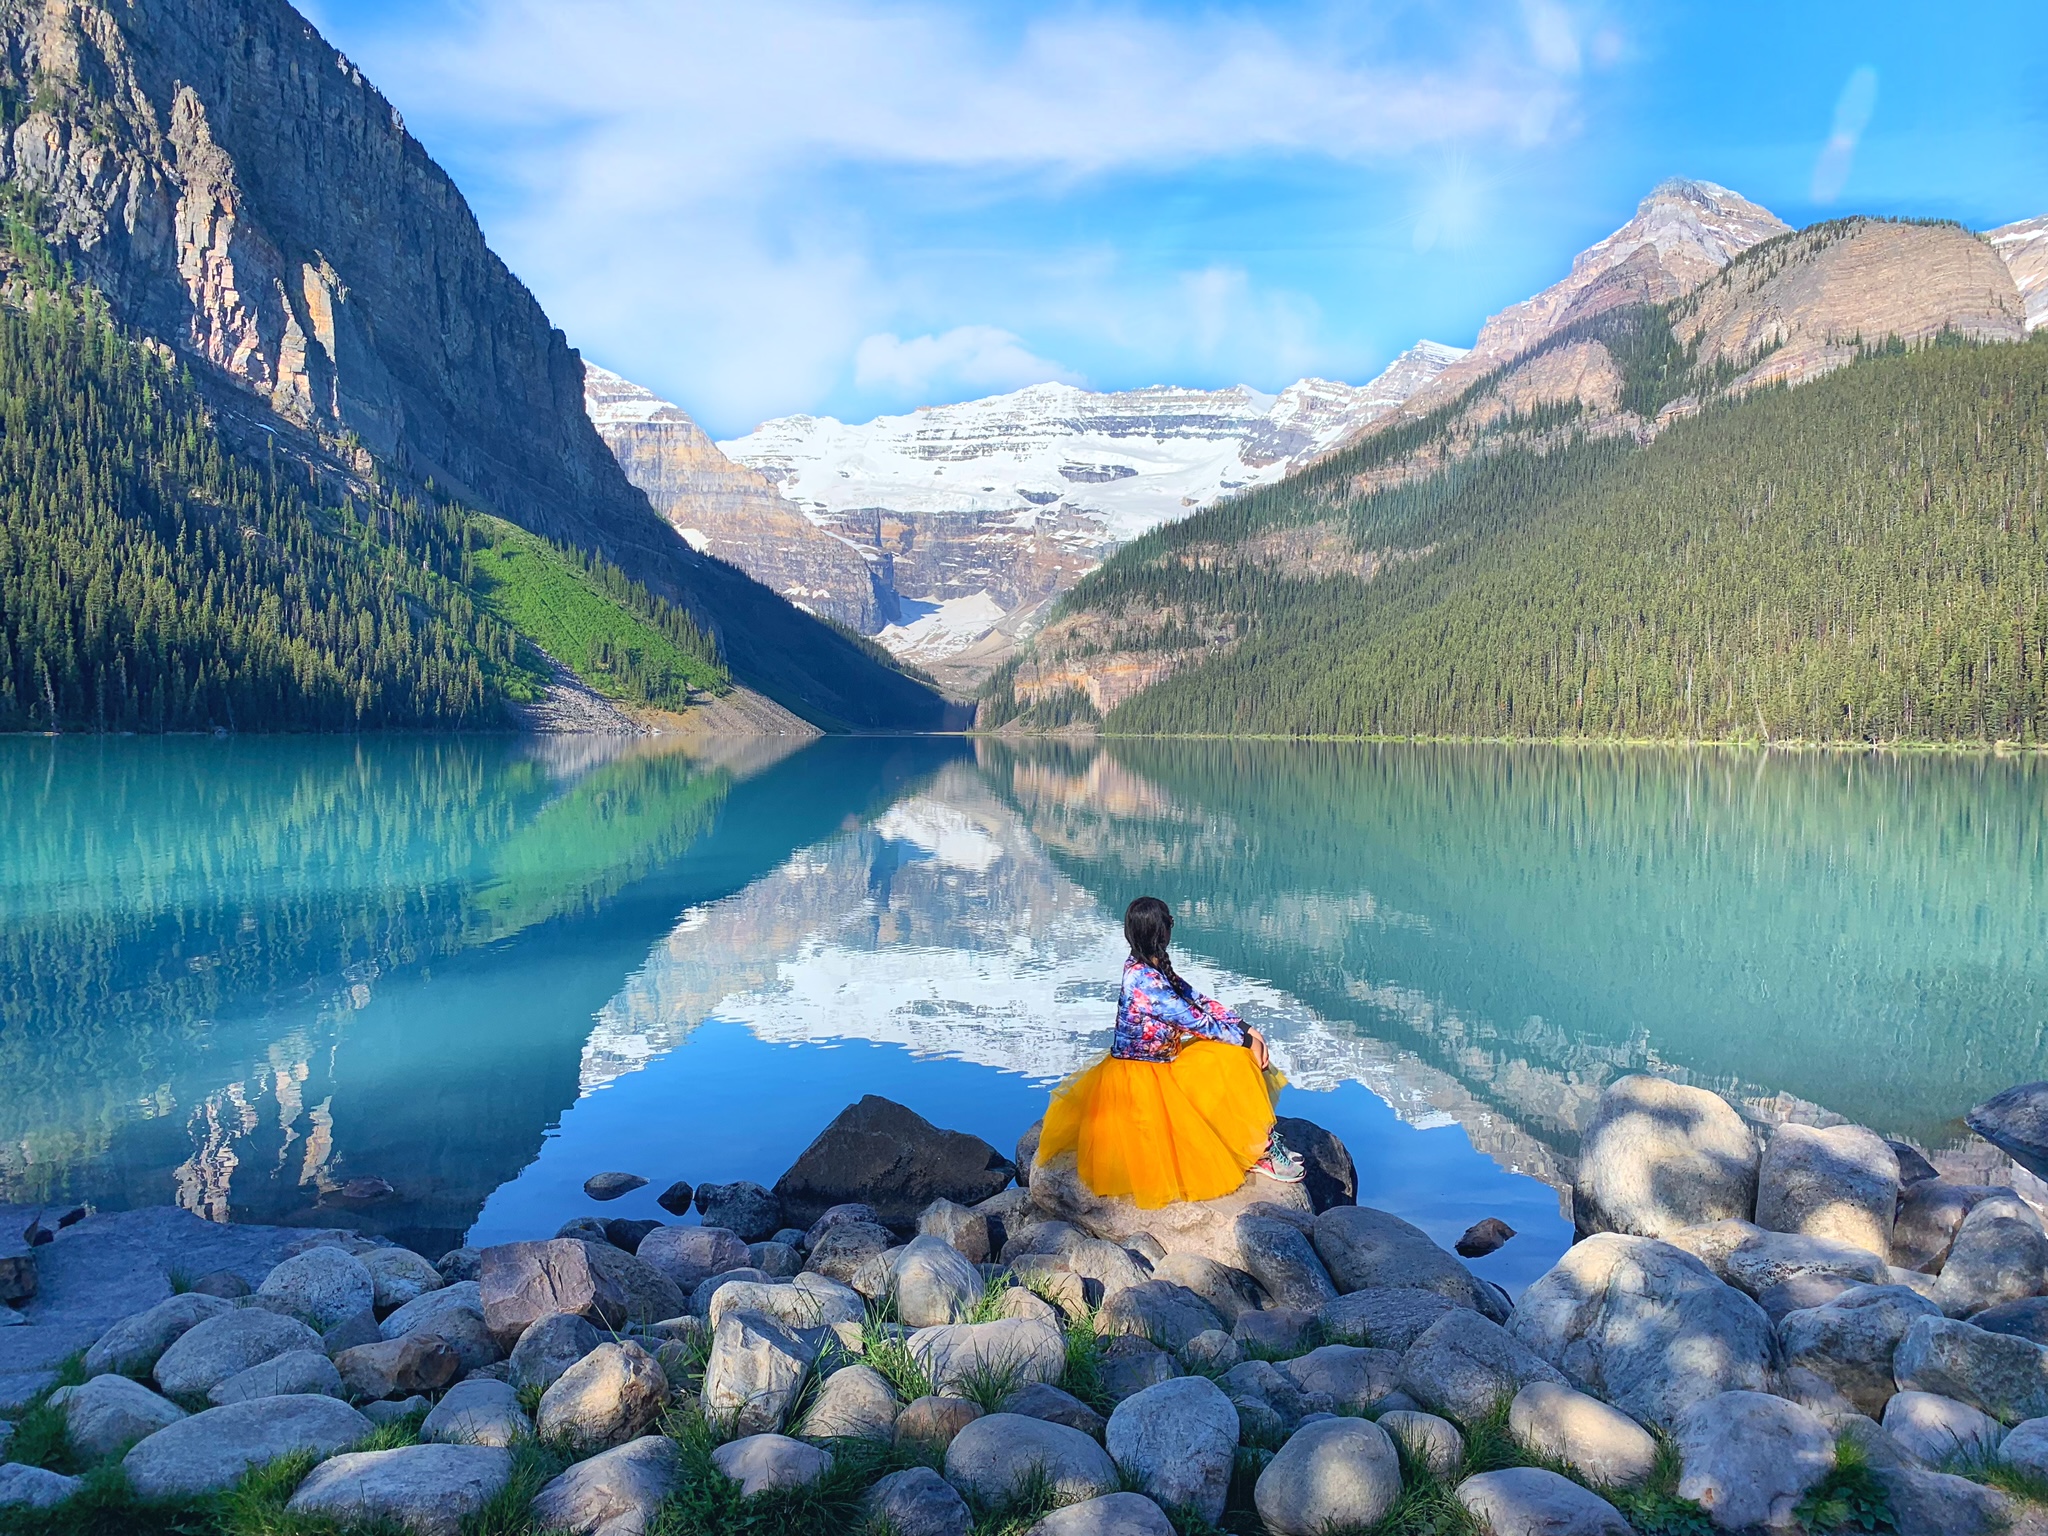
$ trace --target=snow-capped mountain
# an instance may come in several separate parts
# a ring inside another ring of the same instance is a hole
[[[2026,328],[2030,332],[2048,323],[2048,214],[2011,224],[1989,231],[1985,237],[2007,265],[2026,307]]]

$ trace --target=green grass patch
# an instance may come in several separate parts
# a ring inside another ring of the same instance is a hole
[[[1844,1436],[1837,1441],[1835,1466],[1798,1504],[1794,1512],[1801,1528],[1810,1533],[1891,1532],[1896,1530],[1888,1498],[1871,1465],[1863,1445]]]
[[[468,525],[476,546],[469,561],[470,586],[486,609],[609,698],[675,709],[686,708],[692,692],[725,693],[731,684],[714,642],[683,610],[654,595],[605,562],[551,542],[497,518],[477,514]],[[506,679],[506,691],[516,697],[535,698],[542,680],[537,658],[521,657],[530,675]]]

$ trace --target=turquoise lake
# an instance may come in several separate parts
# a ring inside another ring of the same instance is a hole
[[[872,1091],[1009,1149],[1057,1079],[1107,1047],[1127,899],[1149,891],[1174,904],[1181,968],[1266,1027],[1292,1080],[1282,1107],[1336,1130],[1359,1162],[1360,1200],[1405,1214],[1445,1242],[1490,1214],[1522,1234],[1476,1269],[1515,1289],[1546,1269],[1570,1237],[1558,1203],[1582,1115],[1613,1075],[1646,1068],[1715,1087],[1771,1116],[1845,1117],[1938,1149],[1961,1140],[1963,1112],[1998,1088],[2048,1075],[2048,766],[2033,759],[1540,748],[1163,743],[1009,745],[932,739],[758,742],[702,758],[653,742],[397,737],[386,739],[0,739],[0,1203],[180,1204],[218,1219],[364,1226],[423,1249],[543,1234],[596,1208],[579,1190],[590,1172],[623,1168],[655,1182],[603,1212],[660,1216],[651,1196],[671,1180],[774,1179],[840,1107]],[[357,1176],[388,1179],[396,1198],[363,1213],[335,1203]]]

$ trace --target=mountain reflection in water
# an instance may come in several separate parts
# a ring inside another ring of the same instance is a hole
[[[833,1108],[874,1087],[1003,1141],[1055,1080],[1105,1048],[1122,950],[1116,915],[1141,890],[1173,903],[1186,970],[1267,1028],[1296,1087],[1286,1107],[1363,1139],[1365,1191],[1417,1210],[1462,1181],[1488,1201],[1517,1198],[1501,1170],[1566,1183],[1577,1124],[1613,1075],[1648,1068],[1721,1088],[1765,1118],[1845,1116],[1940,1148],[1964,1137],[1959,1114],[1990,1091],[2044,1074],[2048,936],[2041,769],[2026,759],[1437,747],[834,740],[705,758],[656,742],[393,738],[385,741],[0,741],[0,1201],[180,1202],[214,1217],[365,1226],[435,1251],[468,1232],[578,1213],[584,1157],[638,1154],[649,1177],[773,1179]],[[397,1197],[361,1211],[339,1203],[347,1179],[389,1178]]]

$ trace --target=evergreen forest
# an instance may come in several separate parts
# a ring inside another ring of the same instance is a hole
[[[1361,496],[1359,474],[1414,444],[1369,441],[1280,484],[1215,507],[1136,541],[1074,589],[1062,611],[1114,618],[1120,650],[1194,653],[1194,659],[1110,712],[1105,729],[1136,734],[2037,742],[2048,732],[2048,332],[2022,344],[1873,345],[1856,364],[1797,388],[1773,387],[1674,422],[1648,445],[1573,431],[1480,452],[1426,478]],[[1289,529],[1320,534],[1377,561],[1373,575],[1317,574],[1260,553],[1264,535]],[[1684,358],[1654,344],[1658,313],[1641,311],[1619,328],[1652,341],[1631,349],[1629,380],[1652,409],[1687,384]],[[1012,673],[995,680],[984,724],[1015,716],[1039,726],[1093,716],[1078,691],[1019,701]]]

